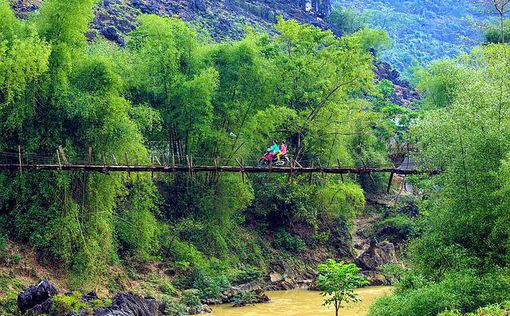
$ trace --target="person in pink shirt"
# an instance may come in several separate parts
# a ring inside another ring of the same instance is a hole
[[[282,143],[280,147],[280,150],[277,155],[277,160],[280,161],[281,156],[285,156],[287,153],[287,146],[286,141],[282,141]]]

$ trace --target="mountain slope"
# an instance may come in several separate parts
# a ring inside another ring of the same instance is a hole
[[[370,27],[383,29],[388,32],[393,41],[393,47],[381,53],[382,58],[401,71],[405,70],[414,65],[424,65],[433,60],[449,56],[454,56],[464,51],[468,51],[482,41],[482,30],[474,25],[480,22],[485,18],[480,9],[469,0],[405,0],[336,0],[334,5],[353,8]]]
[[[149,13],[163,16],[176,15],[187,21],[192,21],[200,27],[206,29],[216,40],[227,39],[237,39],[242,36],[247,25],[257,28],[272,29],[271,25],[275,23],[277,16],[282,16],[287,19],[291,18],[303,23],[308,23],[321,27],[325,27],[324,18],[329,15],[331,8],[331,0],[282,0],[276,1],[266,0],[136,0],[102,0],[96,7],[96,14],[93,24],[93,29],[108,39],[124,43],[124,34],[133,29],[136,24],[136,18],[142,13]],[[13,5],[20,16],[26,15],[30,11],[36,10],[42,0],[16,0]]]

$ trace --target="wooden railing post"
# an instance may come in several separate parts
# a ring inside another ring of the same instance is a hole
[[[21,146],[18,146],[18,152],[19,168],[20,176],[22,176],[22,159],[21,150]]]
[[[131,175],[130,171],[129,162],[128,154],[129,153],[125,152],[125,157],[126,165],[128,172],[128,176],[131,181]]]
[[[61,161],[59,150],[57,149],[56,151],[57,157],[59,168],[59,170],[62,170],[62,166]]]

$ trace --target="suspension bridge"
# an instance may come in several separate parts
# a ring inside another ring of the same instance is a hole
[[[380,165],[342,166],[339,161],[334,165],[322,165],[320,160],[304,161],[289,159],[287,165],[259,165],[257,160],[247,162],[241,159],[227,158],[209,158],[185,156],[180,155],[151,153],[149,156],[131,160],[127,153],[119,160],[115,155],[97,154],[93,155],[90,148],[88,155],[81,157],[74,155],[70,159],[60,146],[53,155],[45,155],[22,152],[20,147],[17,152],[0,152],[0,171],[16,171],[20,172],[45,171],[69,171],[98,172],[107,174],[111,172],[122,172],[181,173],[186,172],[191,175],[199,172],[222,173],[266,173],[289,174],[311,174],[315,173],[328,174],[361,174],[384,173],[403,175],[428,174],[432,175],[440,172],[440,170],[422,169],[414,161],[407,157],[402,164],[396,166],[392,164]]]

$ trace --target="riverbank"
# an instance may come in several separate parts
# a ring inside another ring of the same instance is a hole
[[[266,293],[271,299],[271,303],[260,304],[242,307],[233,307],[229,304],[214,306],[212,308],[214,315],[221,316],[279,316],[283,315],[290,316],[294,315],[305,316],[314,316],[320,314],[329,314],[335,310],[331,307],[326,307],[322,305],[323,299],[319,292],[299,289],[284,291],[271,291]],[[387,286],[373,286],[355,290],[362,301],[348,304],[340,313],[344,316],[357,316],[366,315],[370,306],[376,298],[391,294],[392,288]]]

